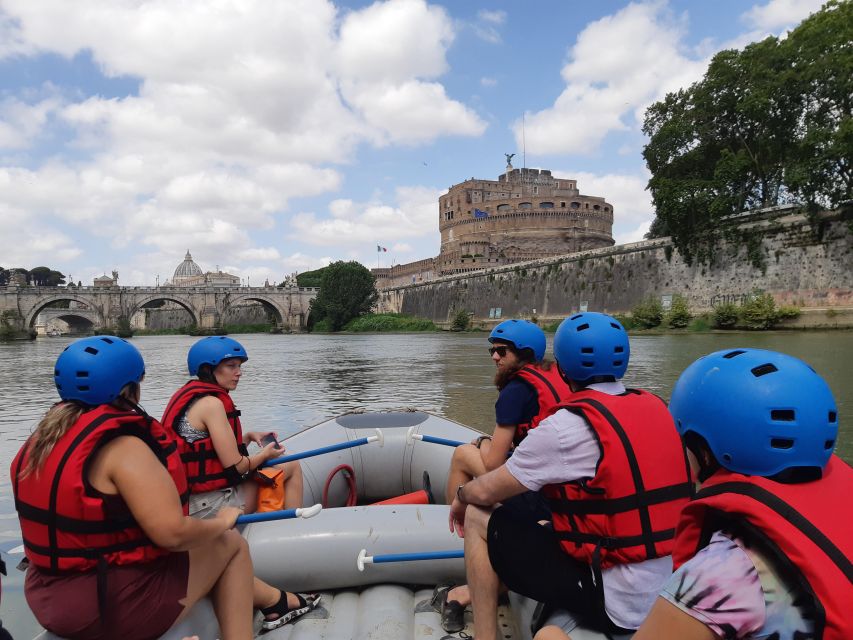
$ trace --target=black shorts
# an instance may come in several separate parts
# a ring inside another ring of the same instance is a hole
[[[510,590],[540,602],[553,609],[559,608],[567,610],[579,618],[584,626],[611,633],[628,631],[612,623],[604,610],[603,592],[595,586],[590,566],[571,557],[561,549],[558,540],[550,526],[543,526],[527,518],[520,518],[511,510],[500,507],[492,513],[488,523],[487,539],[489,558],[492,566],[500,579]]]

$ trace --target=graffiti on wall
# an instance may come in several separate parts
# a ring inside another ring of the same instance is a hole
[[[714,307],[723,304],[729,304],[742,305],[752,299],[755,293],[739,293],[737,294],[717,294],[711,297],[710,302],[710,306]]]

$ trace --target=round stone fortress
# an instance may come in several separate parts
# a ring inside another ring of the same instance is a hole
[[[590,249],[612,246],[613,206],[602,197],[579,194],[576,180],[556,177],[547,169],[518,169],[508,165],[506,171],[494,181],[473,178],[452,186],[447,193],[439,198],[439,230],[441,234],[440,256],[386,268],[372,269],[380,289],[429,280],[434,278]]]
[[[613,207],[601,197],[581,195],[574,179],[554,178],[549,170],[509,168],[497,181],[471,179],[451,187],[448,193],[439,198],[439,228],[441,235],[441,248],[437,266],[440,275],[466,272],[498,265],[610,246],[614,244],[612,235]]]

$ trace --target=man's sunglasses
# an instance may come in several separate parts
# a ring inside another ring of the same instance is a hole
[[[508,346],[492,346],[489,350],[490,355],[498,354],[501,359],[506,356],[508,350]]]

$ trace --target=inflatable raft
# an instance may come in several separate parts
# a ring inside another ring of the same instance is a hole
[[[288,455],[328,448],[329,452],[300,459],[304,478],[303,505],[323,504],[323,509],[312,517],[248,524],[241,529],[250,546],[256,576],[288,591],[311,591],[323,594],[319,607],[295,622],[264,634],[264,640],[440,640],[447,635],[430,603],[435,584],[465,582],[462,540],[448,530],[448,505],[430,503],[430,499],[442,503],[454,442],[469,442],[483,433],[435,415],[415,410],[349,413],[316,425],[282,441]],[[503,640],[531,640],[530,623],[535,603],[511,594],[510,603],[499,607],[499,629]],[[171,629],[161,640],[178,640],[195,634],[202,640],[217,640],[219,631],[211,604],[205,600],[198,604],[186,619]],[[466,613],[466,633],[473,635],[470,611]],[[42,633],[36,640],[61,640],[53,634]],[[573,639],[604,638],[572,632]],[[260,615],[256,615],[256,629],[260,631]],[[392,504],[373,504],[392,498]],[[397,503],[394,499],[418,503]]]

